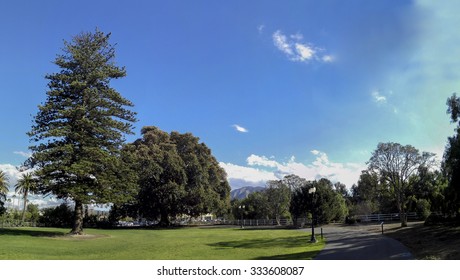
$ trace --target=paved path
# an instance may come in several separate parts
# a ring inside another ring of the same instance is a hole
[[[407,248],[403,244],[396,240],[388,237],[380,233],[372,232],[362,227],[346,226],[327,226],[323,228],[324,236],[328,239],[325,248],[316,256],[315,260],[410,260],[414,258]],[[319,232],[319,227],[315,232]]]

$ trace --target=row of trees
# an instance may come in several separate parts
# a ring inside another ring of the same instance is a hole
[[[339,183],[333,184],[329,180],[324,178],[316,181],[309,181],[296,175],[289,175],[280,180],[269,181],[264,191],[251,193],[248,197],[240,201],[236,200],[232,201],[232,213],[235,218],[243,217],[247,219],[275,219],[279,225],[281,218],[291,218],[296,223],[298,218],[315,218],[315,223],[323,224],[334,220],[339,221],[343,221],[348,214],[346,202],[342,194],[342,188],[344,185]]]
[[[280,216],[296,218],[302,218],[308,215],[317,217],[319,223],[326,223],[332,220],[342,220],[348,215],[352,216],[375,213],[390,213],[399,212],[402,227],[407,225],[407,212],[417,212],[421,218],[426,218],[431,212],[458,213],[458,196],[456,186],[448,176],[456,172],[446,171],[446,155],[451,153],[447,149],[444,164],[444,173],[435,168],[434,153],[420,152],[410,145],[404,146],[398,143],[379,143],[368,162],[368,168],[362,172],[359,181],[348,190],[345,185],[340,183],[332,184],[328,179],[322,179],[318,181],[307,181],[294,175],[290,175],[279,181],[270,181],[265,191],[252,194],[241,202],[234,203],[233,212],[236,217],[244,209],[246,218],[274,218],[278,220]],[[246,207],[238,207],[242,204]],[[313,188],[316,192],[312,192]]]
[[[370,212],[388,212],[397,210],[400,214],[402,226],[407,226],[406,211],[417,211],[420,216],[425,218],[432,212],[442,213],[447,220],[460,219],[460,98],[454,93],[447,101],[447,112],[450,116],[452,123],[457,123],[454,135],[448,138],[447,144],[439,171],[434,159],[434,154],[425,152],[420,153],[417,149],[409,145],[404,146],[397,143],[380,143],[368,163],[368,169],[363,171],[357,184],[352,187],[350,199],[351,211],[355,213]]]

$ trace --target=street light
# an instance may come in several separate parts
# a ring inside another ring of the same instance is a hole
[[[243,215],[245,207],[245,205],[240,205],[238,208],[240,209],[241,215],[241,228],[244,228],[243,221]]]
[[[314,229],[314,225],[315,207],[315,199],[316,187],[315,187],[308,189],[308,193],[312,195],[312,218],[311,227],[312,231],[311,238],[310,242],[312,243],[316,243],[317,241],[315,237]]]

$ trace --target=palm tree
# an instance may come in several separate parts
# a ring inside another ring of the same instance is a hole
[[[34,193],[36,190],[36,183],[32,173],[23,173],[21,177],[15,186],[15,191],[18,193],[23,195],[24,202],[23,206],[22,221],[21,223],[24,223],[27,203],[27,198],[29,193]]]
[[[0,198],[1,198],[5,199],[7,194],[9,190],[8,185],[9,179],[5,172],[1,170],[0,171]]]

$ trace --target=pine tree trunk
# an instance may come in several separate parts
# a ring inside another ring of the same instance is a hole
[[[83,205],[81,201],[77,200],[75,202],[74,218],[74,222],[73,227],[70,233],[70,234],[81,235],[83,234]]]

